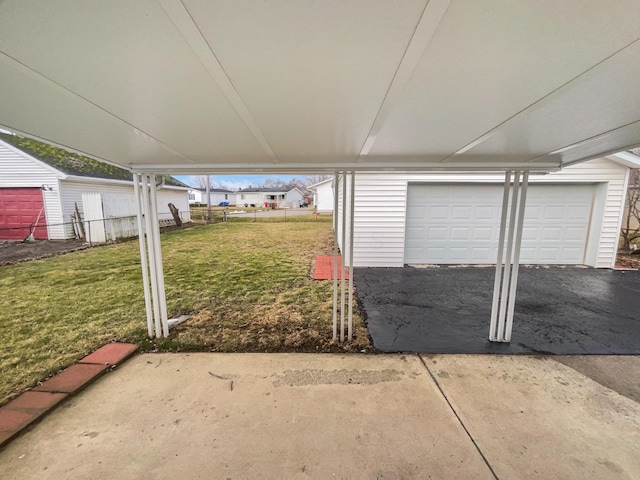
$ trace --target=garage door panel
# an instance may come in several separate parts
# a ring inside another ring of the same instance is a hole
[[[431,221],[436,220],[447,220],[449,217],[448,210],[450,209],[446,206],[431,206],[428,210],[428,215],[427,219]]]
[[[494,239],[494,233],[492,228],[484,226],[485,227],[477,227],[473,229],[473,236],[472,240],[475,242],[486,241],[490,241]]]
[[[587,232],[586,228],[578,227],[568,227],[565,232],[565,239],[568,241],[580,241],[586,238]]]
[[[496,263],[503,186],[499,185],[441,185],[409,185],[407,204],[407,227],[405,241],[405,263]],[[593,185],[534,185],[529,187],[521,252],[521,260],[526,263],[578,264],[583,261],[592,203],[595,189]],[[427,212],[427,216],[415,214],[421,209]],[[416,225],[423,225],[425,229],[416,229]]]
[[[29,226],[35,223],[40,214],[39,225],[45,225],[44,202],[43,203],[42,191],[38,188],[0,188],[0,239],[7,240],[17,240],[24,239],[30,232]],[[34,235],[35,239],[47,239],[47,231],[45,226],[35,228]]]
[[[495,208],[491,206],[477,206],[475,209],[475,220],[489,220],[487,221],[495,220],[498,216]]]

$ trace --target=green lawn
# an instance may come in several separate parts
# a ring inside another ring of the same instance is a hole
[[[173,330],[169,339],[154,343],[146,340],[146,325],[138,246],[137,240],[100,247],[47,259],[0,267],[0,287],[3,293],[0,305],[2,328],[0,332],[0,404],[42,379],[113,339],[140,343],[143,349],[225,351],[370,351],[369,337],[359,317],[355,318],[355,336],[352,344],[344,346],[331,344],[332,281],[312,281],[309,275],[315,255],[331,253],[330,223],[318,222],[262,223],[230,222],[175,231],[162,235],[162,242],[169,316],[182,313],[193,314],[192,319]]]

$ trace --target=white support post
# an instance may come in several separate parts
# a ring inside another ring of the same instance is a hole
[[[490,341],[497,341],[498,336],[497,331],[498,316],[500,293],[503,271],[504,245],[508,207],[509,194],[512,171],[506,171],[505,175],[500,228],[495,277],[494,284],[494,289],[491,314],[490,331],[489,337]]]
[[[333,341],[337,341],[337,309],[338,287],[338,269],[337,265],[338,257],[338,251],[337,247],[338,239],[338,191],[339,179],[338,172],[335,172],[333,185],[334,195],[333,223],[334,233],[333,265],[333,337]]]
[[[341,236],[341,256],[340,269],[341,291],[340,324],[340,342],[344,342],[345,336],[345,297],[346,293],[345,274],[345,261],[346,257],[345,253],[346,249],[346,219],[347,215],[346,206],[346,200],[347,196],[346,187],[346,172],[342,172],[342,201]]]
[[[525,210],[528,185],[528,178],[529,174],[526,170],[523,174],[521,191],[519,201],[516,231],[516,238],[515,243],[513,264],[511,278],[511,283],[509,291],[507,314],[504,336],[504,341],[510,342],[511,338],[516,295],[520,261],[520,252]]]
[[[143,201],[141,195],[140,187],[141,177],[136,172],[133,176],[134,184],[134,195],[136,200],[137,214],[137,221],[140,253],[144,294],[148,334],[151,339],[154,335],[154,330],[152,306],[149,283],[149,269],[147,259],[145,232],[143,221]]]
[[[353,336],[353,311],[354,279],[353,268],[354,260],[353,262],[354,248],[354,215],[355,207],[354,209],[355,201],[354,203],[355,195],[355,172],[352,170],[350,178],[350,195],[349,238],[349,293],[348,300],[349,304],[348,311],[348,340],[351,341]]]
[[[157,279],[158,298],[160,309],[160,316],[162,331],[162,336],[168,337],[169,333],[168,319],[166,301],[164,278],[161,249],[159,220],[157,204],[156,183],[156,176],[154,173],[151,177],[150,191],[151,193],[151,210],[153,225],[152,235],[154,239],[153,245],[155,250],[154,259],[156,263],[156,268],[155,268]]]
[[[500,341],[504,341],[503,335],[505,322],[507,301],[509,290],[513,248],[513,243],[515,231],[514,227],[517,210],[517,203],[520,178],[520,172],[516,171],[514,175],[514,179],[512,187],[512,191],[511,210],[509,216],[509,220],[507,246],[501,293],[501,297],[498,320],[498,336]]]
[[[509,207],[509,194],[510,180],[512,172],[505,172],[505,184],[497,260],[489,337],[490,341],[501,342],[509,342],[511,338],[519,268],[521,243],[524,220],[529,175],[527,171],[516,171],[513,178],[509,219],[507,225],[507,211]],[[507,237],[506,246],[506,255],[503,261],[505,236]],[[508,227],[508,235],[505,234]]]
[[[162,330],[159,301],[157,266],[155,255],[153,228],[153,222],[151,212],[150,196],[151,176],[144,174],[142,177],[142,190],[144,213],[147,247],[149,261],[151,285],[151,289],[153,308],[155,332],[155,336],[159,337]]]

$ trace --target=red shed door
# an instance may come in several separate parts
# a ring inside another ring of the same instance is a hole
[[[43,240],[48,238],[46,224],[42,191],[38,188],[0,188],[0,239],[5,240],[21,240],[28,236],[30,232],[30,225],[34,224],[40,215],[38,225],[43,225],[36,228],[34,232],[34,238]]]

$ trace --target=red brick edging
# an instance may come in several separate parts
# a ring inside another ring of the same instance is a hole
[[[40,420],[66,398],[77,393],[103,374],[112,366],[116,366],[131,356],[137,350],[137,345],[125,343],[112,343],[106,345],[67,368],[57,375],[47,380],[33,389],[25,392],[15,399],[0,407],[0,449],[27,428]]]

